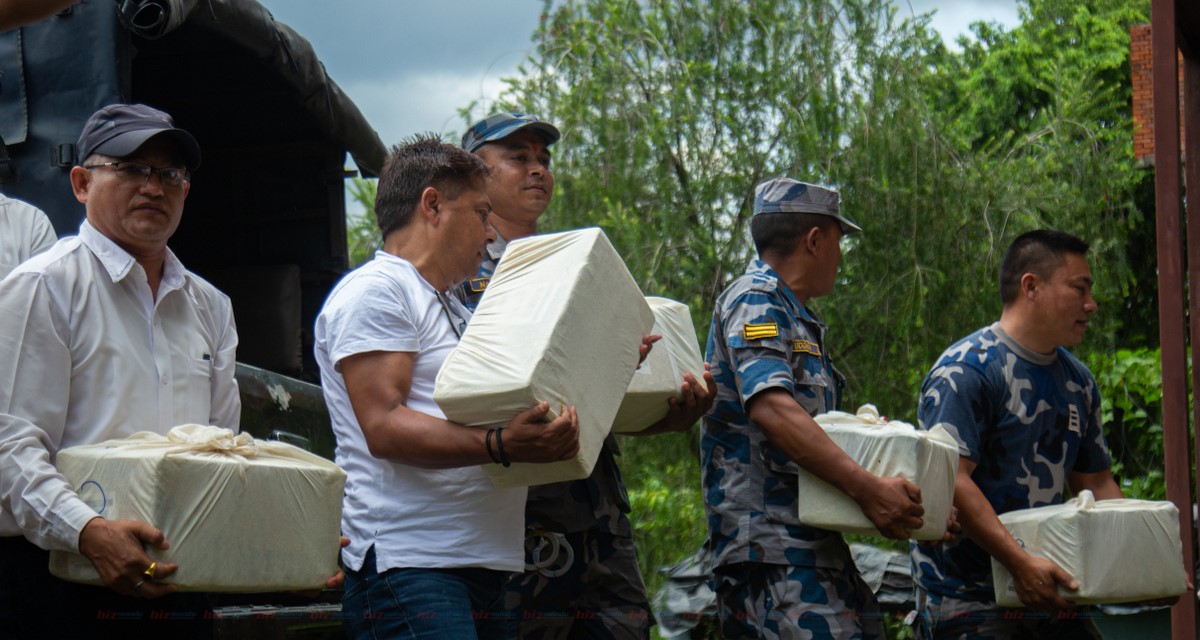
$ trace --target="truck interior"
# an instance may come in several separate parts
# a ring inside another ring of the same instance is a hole
[[[375,176],[380,169],[387,149],[356,106],[328,76],[309,43],[254,0],[85,0],[48,19],[0,35],[0,192],[30,202],[47,213],[60,236],[75,234],[85,213],[70,191],[68,172],[77,162],[75,143],[85,120],[97,109],[115,102],[142,102],[166,111],[199,140],[204,158],[193,178],[181,225],[169,244],[184,264],[231,296],[239,332],[238,375],[243,397],[242,428],[257,436],[290,440],[332,458],[333,443],[312,351],[311,326],[329,290],[347,269],[344,180],[354,175]]]

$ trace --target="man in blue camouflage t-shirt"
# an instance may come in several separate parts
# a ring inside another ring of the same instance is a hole
[[[1000,290],[1003,307],[999,321],[960,340],[943,353],[923,383],[917,418],[924,429],[940,424],[957,439],[961,452],[954,499],[964,536],[953,542],[912,545],[913,572],[919,588],[920,628],[924,638],[1100,638],[1092,622],[1077,616],[1004,614],[995,605],[990,559],[994,558],[1012,573],[1018,597],[1030,610],[1061,611],[1072,606],[1057,588],[1078,589],[1075,579],[1054,563],[1027,553],[996,518],[999,513],[1063,503],[1066,486],[1074,493],[1090,489],[1098,500],[1123,497],[1110,469],[1111,459],[1101,428],[1099,392],[1090,371],[1064,348],[1079,343],[1098,304],[1092,297],[1092,277],[1085,255],[1089,247],[1084,241],[1063,232],[1040,230],[1020,235],[1007,250],[1000,267]]]
[[[883,623],[874,595],[861,578],[840,533],[804,526],[798,521],[798,468],[806,469],[850,496],[883,534],[896,539],[907,539],[909,530],[923,526],[920,488],[903,478],[880,478],[865,471],[830,440],[812,417],[837,408],[843,380],[833,366],[825,344],[825,326],[807,306],[810,300],[832,292],[841,256],[841,236],[861,229],[838,213],[838,192],[783,177],[757,185],[751,232],[759,258],[718,297],[708,341],[708,360],[717,383],[717,400],[704,421],[701,441],[702,481],[710,532],[709,547],[715,558],[715,583],[722,634],[727,638],[884,638]]]

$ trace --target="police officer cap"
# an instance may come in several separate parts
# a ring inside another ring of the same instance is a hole
[[[837,219],[843,232],[847,234],[863,230],[858,225],[839,214],[839,196],[837,191],[787,178],[775,178],[759,184],[756,188],[753,209],[755,215],[762,213],[805,213],[827,215]]]
[[[553,144],[559,140],[561,135],[558,129],[552,125],[539,119],[535,116],[521,113],[497,113],[477,122],[471,126],[463,136],[461,146],[465,150],[473,153],[479,148],[488,143],[500,140],[520,130],[529,129],[537,132],[545,138],[547,146]]]

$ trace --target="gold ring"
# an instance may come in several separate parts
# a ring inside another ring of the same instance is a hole
[[[133,585],[133,589],[135,590],[141,587],[145,582],[145,580],[141,580],[139,581]]]
[[[151,580],[155,579],[155,577],[157,566],[157,562],[152,562],[148,569],[142,573],[146,578]]]

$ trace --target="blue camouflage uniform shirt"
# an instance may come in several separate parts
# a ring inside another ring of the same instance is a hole
[[[1094,473],[1111,468],[1111,457],[1101,429],[1101,400],[1093,377],[1086,367],[1063,347],[1048,355],[1035,353],[1014,342],[997,323],[973,333],[945,350],[923,383],[918,411],[919,426],[926,429],[940,423],[959,442],[960,454],[977,465],[971,477],[997,513],[1063,503],[1066,480],[1071,472]],[[943,596],[994,603],[990,558],[978,545],[964,536],[954,543],[911,544],[914,577],[924,589]]]
[[[614,437],[610,434],[605,440],[591,475],[585,479],[533,486],[529,488],[526,506],[526,528],[564,533],[571,533],[593,529],[624,537],[630,537],[633,533],[627,516],[631,508],[616,460],[620,450]],[[474,313],[509,242],[497,232],[495,241],[487,245],[485,257],[475,277],[464,282],[453,290],[457,298]]]
[[[798,519],[797,464],[770,444],[761,428],[749,419],[747,404],[754,395],[771,388],[784,388],[812,416],[836,409],[843,383],[825,348],[825,325],[797,299],[768,264],[756,259],[717,299],[707,345],[707,358],[718,388],[713,408],[704,418],[701,436],[702,484],[709,525],[711,547],[717,566],[745,562],[842,569],[850,559],[847,548],[839,533],[801,525]]]

